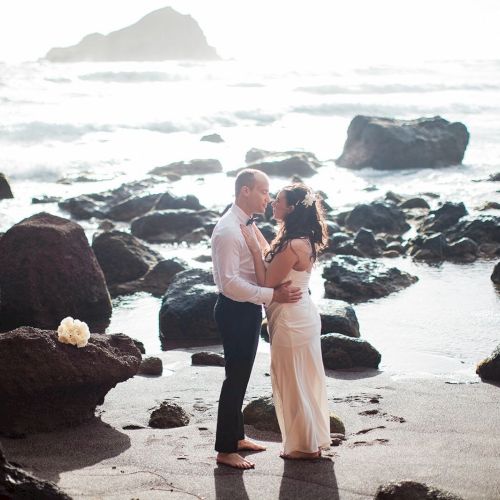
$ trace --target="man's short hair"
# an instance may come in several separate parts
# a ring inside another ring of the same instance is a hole
[[[243,186],[247,186],[250,190],[254,187],[256,182],[255,175],[261,172],[259,170],[247,168],[240,171],[237,175],[235,182],[235,196],[238,196]]]

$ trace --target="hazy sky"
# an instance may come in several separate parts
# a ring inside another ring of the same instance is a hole
[[[131,24],[151,11],[168,5],[185,14],[190,14],[199,22],[209,41],[223,57],[242,59],[282,59],[288,61],[327,57],[330,61],[349,59],[388,62],[401,59],[470,58],[500,58],[500,1],[496,0],[318,0],[254,0],[250,2],[238,0],[111,0],[0,0],[0,60],[9,61],[34,60],[43,56],[52,47],[76,44],[86,34],[94,32],[108,33]]]

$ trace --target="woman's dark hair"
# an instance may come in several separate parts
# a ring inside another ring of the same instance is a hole
[[[265,257],[266,262],[271,262],[275,256],[286,248],[290,240],[300,238],[309,240],[312,250],[311,260],[315,261],[319,252],[326,247],[328,237],[327,228],[324,217],[324,210],[320,199],[305,185],[301,183],[295,183],[282,189],[288,206],[292,205],[294,208],[290,213],[286,215],[280,225],[277,235],[271,243],[270,248]]]

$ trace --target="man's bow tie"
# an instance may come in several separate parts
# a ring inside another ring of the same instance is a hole
[[[246,223],[246,226],[250,225],[256,221],[257,221],[257,217],[253,216],[249,218]]]

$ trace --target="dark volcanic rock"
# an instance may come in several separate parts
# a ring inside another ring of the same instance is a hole
[[[321,318],[321,334],[334,333],[338,333],[352,337],[360,337],[359,323],[354,310],[350,304],[339,300],[321,299],[323,300],[318,301],[317,305]]]
[[[191,357],[192,361],[192,365],[197,365],[218,366],[225,366],[225,361],[224,357],[219,354],[211,352],[205,351],[194,353]]]
[[[122,221],[127,222],[132,220],[133,218],[138,217],[147,213],[155,207],[161,197],[161,194],[154,194],[141,197],[132,197],[109,207],[105,212],[106,216],[112,220],[117,221]]]
[[[243,413],[244,421],[245,425],[251,425],[257,429],[270,432],[280,433],[279,425],[276,414],[274,403],[272,397],[261,397],[252,401],[244,408]],[[331,412],[330,417],[330,432],[345,434],[345,426],[339,417]]]
[[[393,482],[382,485],[377,489],[374,500],[463,500],[462,498],[454,494],[430,487],[422,483],[411,481],[403,481],[401,482]]]
[[[484,243],[500,243],[500,216],[480,215],[473,219],[469,217],[462,219],[456,224],[445,232],[447,237],[454,241],[464,238],[470,238],[479,244]]]
[[[176,428],[185,426],[189,424],[190,418],[183,408],[173,402],[165,401],[161,403],[160,407],[154,410],[150,417],[149,426],[155,428]]]
[[[492,281],[497,284],[500,284],[500,262],[497,262],[492,273],[491,278]]]
[[[53,430],[73,426],[93,418],[96,406],[103,404],[105,395],[118,383],[135,376],[141,361],[141,355],[131,338],[121,334],[107,335],[91,334],[88,345],[81,348],[59,342],[57,332],[29,327],[22,327],[15,330],[0,334],[0,392],[2,400],[0,407],[0,428],[2,432],[19,434]]]
[[[151,213],[134,220],[131,225],[131,231],[133,235],[150,242],[162,243],[163,242],[176,242],[183,239],[184,236],[196,229],[203,227],[205,223],[205,219],[196,211],[184,209],[178,210],[165,210]]]
[[[205,37],[197,22],[189,15],[180,14],[170,7],[165,7],[149,13],[133,25],[124,28],[105,35],[98,33],[89,34],[82,39],[79,44],[64,48],[53,48],[47,53],[46,57],[50,62],[102,61],[157,61],[173,59],[180,60],[210,60],[219,58],[214,48],[208,45]]]
[[[477,367],[476,372],[482,379],[495,381],[500,382],[500,344],[487,359],[486,358],[479,363]]]
[[[321,343],[322,355],[325,368],[332,369],[343,369],[355,367],[359,367],[378,368],[381,358],[380,354],[371,344],[364,340],[350,337],[335,333],[325,335],[321,336]]]
[[[356,231],[362,228],[370,229],[376,233],[385,233],[398,234],[406,232],[410,227],[406,220],[405,213],[394,207],[381,203],[376,202],[369,204],[362,204],[358,205],[351,211],[346,214],[344,222],[346,227],[352,230]]]
[[[262,397],[250,402],[243,410],[243,415],[245,424],[251,425],[260,430],[280,433],[280,430],[272,397]]]
[[[151,268],[161,260],[161,256],[156,252],[149,248],[131,234],[119,231],[108,231],[98,235],[93,239],[92,247],[99,263],[103,271],[108,285],[130,281],[140,278]]]
[[[142,277],[136,280],[114,285],[108,286],[111,296],[116,297],[122,295],[129,295],[140,291],[150,293],[156,297],[162,297],[165,293],[168,287],[177,273],[186,269],[187,265],[184,261],[175,258],[161,261]]]
[[[115,212],[115,216],[120,217],[138,216],[150,210],[160,195],[148,195],[141,198],[140,193],[146,189],[150,188],[154,185],[151,179],[146,180],[136,181],[124,184],[115,189],[99,193],[93,193],[70,198],[59,202],[58,205],[61,209],[68,211],[75,219],[87,219],[94,217],[102,219],[108,217],[108,212],[116,206],[121,208]]]
[[[361,256],[374,258],[380,256],[382,252],[380,248],[372,231],[363,227],[356,233],[354,240],[354,245],[361,254]]]
[[[46,213],[40,213],[24,220],[10,228],[0,240],[0,286],[1,292],[0,315],[0,331],[10,330],[19,326],[28,325],[42,328],[55,329],[63,318],[70,316],[86,322],[92,331],[102,331],[108,325],[112,310],[110,299],[103,273],[92,250],[89,245],[82,227],[71,221]]]
[[[213,317],[213,311],[218,294],[210,272],[199,269],[191,269],[177,274],[168,289],[163,299],[159,315],[160,337],[163,345],[168,345],[168,341],[180,341],[188,345],[192,342],[220,343],[219,333]]]
[[[494,174],[490,174],[488,181],[496,182],[500,182],[500,172],[498,172]]]
[[[173,196],[169,192],[162,194],[155,206],[155,210],[179,209],[200,210],[204,209],[203,205],[201,205],[197,197],[193,195],[188,195],[180,197]]]
[[[295,153],[291,155],[284,153],[264,157],[266,161],[260,161],[250,164],[247,168],[254,168],[262,171],[271,176],[276,176],[289,178],[295,175],[303,177],[311,177],[317,173],[316,168],[321,166],[320,162],[313,155],[305,153]],[[228,175],[237,175],[242,168],[228,172]]]
[[[367,167],[372,167],[376,169],[387,169],[430,168],[461,164],[469,139],[469,134],[466,127],[460,122],[451,123],[440,117],[403,120],[362,116],[358,115],[351,122],[347,131],[348,135],[342,155],[335,161],[339,166],[356,169]]]
[[[10,186],[4,174],[0,172],[0,200],[5,199],[13,198],[14,197],[11,190]]]
[[[142,361],[138,371],[139,374],[145,375],[160,376],[163,371],[163,367],[162,360],[157,357],[145,357]]]
[[[430,209],[429,205],[425,199],[418,197],[414,197],[416,198],[410,198],[398,204],[398,207],[402,209]]]
[[[196,159],[189,161],[185,161],[175,162],[165,166],[157,167],[150,171],[149,174],[162,176],[166,176],[173,173],[180,175],[202,175],[222,172],[222,166],[219,160],[213,159]]]
[[[428,216],[424,220],[419,230],[422,232],[439,232],[449,228],[455,224],[464,216],[468,213],[463,203],[446,202],[439,208],[429,212]]]
[[[22,500],[71,500],[71,498],[63,492],[53,483],[38,479],[21,469],[9,463],[6,459],[0,445],[0,498],[7,500],[11,499]]]
[[[395,268],[388,268],[382,264],[372,260],[346,256],[333,257],[329,265],[325,266],[322,276],[326,279],[325,284],[325,297],[356,303],[385,296],[407,287],[416,282],[418,278]]]

